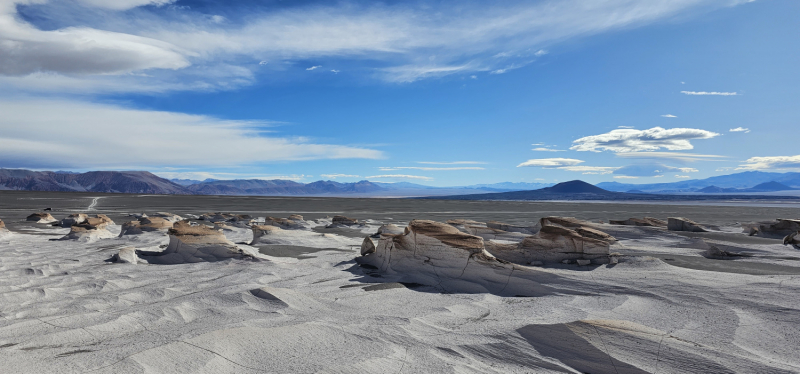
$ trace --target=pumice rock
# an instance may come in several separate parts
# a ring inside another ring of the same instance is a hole
[[[668,230],[671,231],[701,232],[708,232],[705,228],[699,224],[693,221],[686,218],[680,217],[669,217],[668,220]]]
[[[158,217],[142,217],[137,220],[124,223],[119,236],[121,237],[125,235],[137,235],[146,232],[167,232],[175,224],[166,219]]]
[[[107,230],[107,226],[113,224],[113,221],[105,215],[96,215],[98,216],[86,218],[83,223],[72,225],[69,233],[59,240],[76,240],[88,242],[102,239],[106,239],[114,237],[114,234]]]
[[[158,212],[154,214],[149,217],[153,217],[162,218],[168,221],[173,223],[184,220],[181,216],[167,212]]]
[[[783,242],[784,245],[791,245],[795,247],[796,248],[800,248],[800,232],[795,231],[797,232],[795,232],[784,237]]]
[[[357,219],[353,219],[345,216],[339,215],[335,215],[332,219],[331,224],[327,226],[327,228],[348,227],[356,225],[360,225]]]
[[[111,261],[117,263],[132,263],[130,264],[147,263],[143,260],[137,256],[136,251],[134,247],[123,247],[116,255],[112,256]]]
[[[47,224],[57,222],[57,221],[51,214],[47,213],[36,213],[29,215],[26,220],[32,222],[43,224]]]
[[[88,218],[88,214],[78,213],[76,214],[72,214],[65,218],[60,221],[60,226],[64,228],[68,228],[74,225],[84,223]]]
[[[751,224],[744,224],[742,225],[745,231],[751,236],[758,235],[758,236],[774,238],[782,238],[792,234],[800,230],[800,220],[792,219],[777,219],[774,221],[763,222]]]
[[[610,220],[609,223],[613,225],[639,226],[654,227],[668,227],[668,223],[664,221],[655,218],[649,217],[645,217],[643,218],[630,218],[626,220]]]
[[[508,256],[507,260],[520,263],[529,263],[534,261],[549,262],[560,262],[567,259],[572,260],[588,260],[602,263],[607,261],[610,245],[615,240],[609,235],[591,228],[577,228],[573,229],[551,225],[544,226],[537,234],[526,238],[518,245],[519,251],[523,257],[522,260]],[[507,259],[499,253],[495,255],[502,259]]]
[[[169,245],[162,252],[136,251],[138,258],[146,261],[151,264],[177,264],[203,262],[213,262],[234,259],[255,259],[259,257],[258,253],[248,248],[241,248],[226,238],[221,231],[203,225],[193,226],[184,221],[178,221],[168,232],[170,239]]]
[[[383,234],[377,242],[372,237],[365,238],[362,247],[363,256],[356,259],[358,263],[376,268],[386,278],[434,286],[448,292],[491,292],[489,293],[533,296],[547,294],[547,288],[534,279],[540,276],[544,279],[550,275],[539,274],[532,268],[521,267],[498,259],[484,249],[484,238],[464,233],[451,225],[427,220],[412,220],[401,235]]]
[[[282,229],[293,230],[304,229],[308,227],[308,224],[304,221],[302,216],[297,215],[293,215],[288,218],[284,218],[266,217],[264,225],[269,225],[278,227]]]
[[[377,230],[377,234],[380,235],[387,234],[396,235],[403,234],[405,230],[405,228],[392,224],[384,224]]]

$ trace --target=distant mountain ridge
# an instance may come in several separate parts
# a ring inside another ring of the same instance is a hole
[[[6,190],[84,192],[119,193],[166,194],[193,194],[184,187],[145,171],[97,171],[82,173],[74,173],[26,170],[22,169],[0,169],[0,189]]]
[[[631,193],[608,191],[580,180],[558,183],[554,186],[535,190],[480,194],[422,197],[426,199],[459,200],[519,200],[523,201],[562,200],[596,200],[619,201],[681,201],[720,200],[724,199],[757,200],[780,198],[794,200],[800,199],[800,197],[786,196],[781,197],[773,196],[731,195],[725,195],[679,194],[681,195]]]
[[[704,179],[698,179],[667,183],[645,184],[627,184],[616,182],[603,182],[595,185],[606,190],[618,192],[626,192],[632,190],[647,192],[674,193],[693,192],[700,192],[701,189],[712,186],[724,189],[749,189],[763,183],[774,182],[793,188],[800,188],[800,173],[795,172],[783,173],[752,171],[712,177]],[[764,191],[754,191],[757,192],[766,192]]]

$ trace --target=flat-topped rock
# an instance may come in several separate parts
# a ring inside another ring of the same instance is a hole
[[[640,226],[649,227],[668,227],[668,223],[662,220],[650,217],[646,217],[642,218],[630,218],[626,220],[610,220],[609,223],[613,225]]]
[[[36,213],[29,215],[26,219],[26,221],[38,223],[43,224],[47,224],[57,222],[57,221],[50,213],[46,213],[42,212],[43,213]]]
[[[606,263],[610,252],[609,247],[615,240],[612,236],[600,231],[585,227],[569,228],[551,225],[546,225],[535,235],[526,238],[514,249],[507,247],[498,247],[491,253],[501,259],[520,264],[528,264],[536,261],[554,263],[566,260],[588,260],[598,263]]]
[[[120,233],[120,237],[126,235],[136,235],[148,232],[166,232],[173,227],[174,223],[164,218],[156,217],[142,217],[137,220],[124,223]]]
[[[758,235],[758,236],[774,238],[781,238],[794,233],[800,230],[800,220],[796,219],[778,219],[771,221],[747,224],[742,225],[746,232],[751,236]]]
[[[184,220],[184,218],[176,214],[171,213],[167,212],[157,212],[153,214],[149,216],[152,217],[162,218],[168,221],[173,223]],[[143,216],[146,217],[148,216]]]
[[[707,232],[707,230],[701,225],[693,221],[686,218],[680,217],[669,217],[668,220],[668,230],[673,231],[698,232]]]
[[[384,224],[378,228],[377,233],[379,235],[399,235],[404,233],[405,229],[404,227],[401,227],[394,224]]]
[[[253,259],[258,258],[258,252],[245,248],[241,248],[226,238],[221,231],[204,225],[193,226],[185,221],[178,221],[168,231],[170,238],[169,244],[163,252],[137,251],[138,258],[146,261],[151,264],[177,264],[203,262],[213,262],[234,259]]]

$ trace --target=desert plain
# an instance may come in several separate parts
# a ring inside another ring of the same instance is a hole
[[[0,373],[683,373],[792,373],[800,371],[800,251],[791,238],[768,231],[783,219],[800,219],[800,205],[781,202],[662,203],[461,201],[395,199],[298,198],[131,195],[0,191],[0,309]],[[665,225],[677,216],[696,223],[702,230],[688,231]],[[625,224],[650,216],[654,225]],[[29,221],[33,213],[52,216],[52,220]]]

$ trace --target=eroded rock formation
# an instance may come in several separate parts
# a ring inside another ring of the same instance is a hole
[[[166,232],[173,227],[174,223],[164,218],[156,217],[147,217],[145,216],[135,221],[126,222],[122,226],[120,237],[126,235],[136,235],[148,232]]]
[[[71,225],[69,233],[59,240],[62,240],[96,241],[94,240],[113,238],[114,234],[107,230],[107,226],[114,224],[114,223],[110,218],[103,214],[99,214],[94,217],[85,217],[82,223]]]
[[[701,225],[693,221],[686,218],[680,217],[669,217],[668,220],[668,230],[673,231],[699,232],[707,232],[707,230]]]
[[[746,224],[742,224],[744,229],[750,236],[758,235],[758,236],[774,238],[782,238],[792,234],[800,230],[800,220],[794,219],[777,219],[773,221]]]
[[[75,213],[77,214],[72,214],[68,216],[61,220],[60,225],[61,227],[68,228],[74,225],[84,223],[88,219],[88,215],[83,213]]]
[[[32,222],[43,224],[47,224],[57,222],[57,221],[51,214],[42,212],[43,213],[36,213],[29,215],[26,219],[27,221]]]
[[[174,227],[168,230],[170,240],[169,244],[163,252],[137,251],[138,258],[146,261],[151,264],[175,264],[205,262],[213,262],[232,259],[252,259],[257,258],[258,254],[250,249],[238,246],[224,237],[221,231],[203,225],[193,226],[184,220],[174,223]]]

